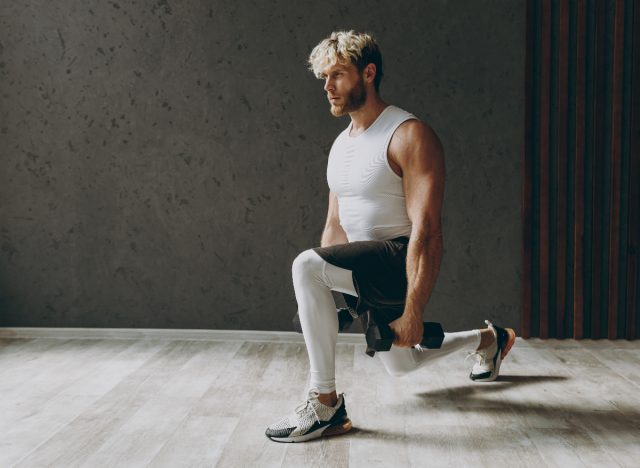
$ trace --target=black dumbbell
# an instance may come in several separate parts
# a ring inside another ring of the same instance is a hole
[[[348,308],[340,308],[336,310],[338,317],[339,325],[338,327],[340,332],[348,328],[352,323],[354,319],[350,312]],[[299,333],[303,333],[300,321],[299,313],[296,313],[292,320],[293,324],[294,330]]]
[[[376,352],[385,351],[389,351],[392,345],[395,335],[387,323],[378,323],[370,310],[366,334],[367,349],[366,352],[369,356],[373,356]],[[420,346],[425,348],[436,349],[441,347],[444,337],[444,333],[440,323],[432,322],[423,322],[423,337]]]

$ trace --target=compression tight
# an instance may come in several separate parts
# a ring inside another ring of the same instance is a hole
[[[335,374],[335,351],[338,333],[338,322],[335,303],[331,290],[357,296],[353,282],[351,271],[326,262],[312,249],[301,252],[294,260],[292,266],[293,283],[301,325],[310,363],[310,373],[309,388],[316,388],[321,393],[330,393],[336,389]],[[423,349],[392,347],[390,351],[376,353],[388,373],[393,376],[403,376],[420,368],[435,358],[450,354],[463,349],[476,350],[480,343],[480,330],[446,333],[440,349]]]

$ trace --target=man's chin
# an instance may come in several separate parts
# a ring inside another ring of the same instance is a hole
[[[343,106],[338,106],[332,105],[330,109],[331,114],[336,117],[338,117],[342,116],[346,114],[345,110]]]

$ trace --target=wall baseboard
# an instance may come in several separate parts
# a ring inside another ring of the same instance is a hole
[[[295,332],[278,331],[236,330],[178,329],[100,328],[27,327],[0,327],[0,339],[35,339],[39,338],[54,339],[111,339],[134,340],[165,340],[236,341],[298,343],[304,343],[303,335]],[[546,347],[554,349],[571,348],[578,348],[595,350],[600,349],[627,349],[640,350],[640,340],[605,340],[546,339],[534,338],[523,339],[517,336],[517,347],[534,348],[541,348]],[[339,333],[337,342],[341,344],[366,345],[364,334],[359,333]]]
[[[25,339],[44,338],[67,339],[85,339],[162,340],[242,341],[304,343],[303,335],[295,332],[275,331],[241,330],[170,329],[104,328],[69,328],[47,327],[0,327],[0,339]],[[339,333],[338,338],[338,343],[345,344],[365,344],[363,333]]]

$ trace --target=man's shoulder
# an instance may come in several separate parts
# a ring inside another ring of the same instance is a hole
[[[434,130],[430,125],[419,118],[414,114],[404,109],[392,104],[394,117],[393,119],[396,123],[394,126],[393,138],[397,140],[408,138],[411,140],[415,138],[431,138],[436,135]]]
[[[410,154],[412,150],[420,147],[429,149],[431,155],[435,149],[438,153],[443,153],[443,146],[438,136],[433,128],[428,124],[420,120],[414,119],[409,119],[400,124],[394,133],[389,145],[389,154],[399,162],[403,159],[403,155]]]
[[[394,134],[397,140],[405,140],[409,141],[420,140],[438,140],[438,137],[434,129],[427,123],[415,118],[411,118],[402,122],[398,127]]]
[[[400,118],[407,118],[419,120],[413,113],[403,108],[393,104],[390,104],[388,107],[392,114]]]

